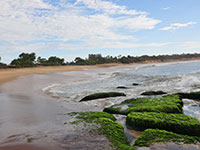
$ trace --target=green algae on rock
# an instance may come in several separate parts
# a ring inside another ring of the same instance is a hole
[[[126,119],[126,123],[128,127],[133,128],[140,130],[149,129],[147,128],[156,129],[160,129],[174,132],[176,133],[189,135],[196,136],[200,136],[200,122],[195,118],[182,114],[169,114],[165,113],[147,112],[133,112],[129,113]]]
[[[196,144],[200,145],[200,137],[194,136],[190,136],[178,134],[171,132],[165,131],[167,130],[151,129],[146,129],[146,130],[142,132],[142,134],[135,142],[135,146],[140,146],[138,147],[145,146],[149,146],[153,143],[164,142],[171,142],[179,144]]]
[[[140,94],[142,95],[149,96],[157,95],[161,95],[168,94],[166,92],[162,91],[147,91]]]
[[[123,101],[122,103],[105,108],[103,111],[106,112],[114,114],[121,114],[126,115],[131,112],[156,112],[175,113],[182,113],[183,102],[182,101],[179,97],[178,95],[165,95],[167,96],[164,96],[160,99],[153,98],[155,99],[149,98],[143,98],[131,99]]]
[[[102,93],[97,93],[89,95],[81,99],[80,102],[85,101],[87,101],[97,99],[107,98],[111,97],[126,96],[124,93],[116,92],[104,92]]]
[[[128,145],[128,143],[127,139],[125,135],[123,126],[119,123],[113,122],[116,120],[114,116],[111,114],[110,114],[103,112],[81,112],[79,113],[72,113],[77,116],[76,117],[77,119],[81,119],[83,121],[87,123],[97,124],[96,129],[96,133],[98,134],[102,134],[106,135],[108,139],[112,144],[113,148],[116,150],[136,150],[135,147],[132,147]]]

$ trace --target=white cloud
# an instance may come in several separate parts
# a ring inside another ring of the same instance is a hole
[[[75,5],[82,4],[86,5],[88,8],[93,9],[97,11],[103,11],[104,13],[113,14],[117,14],[134,15],[148,15],[146,14],[148,13],[134,10],[129,10],[124,6],[120,6],[113,3],[109,1],[97,0],[77,0],[75,4]]]
[[[12,53],[21,52],[30,52],[32,51],[39,52],[43,50],[57,50],[62,49],[69,50],[108,48],[116,48],[137,47],[143,45],[137,44],[133,44],[137,38],[132,34],[135,32],[141,30],[151,30],[161,21],[148,16],[148,13],[130,9],[124,6],[121,6],[105,0],[77,0],[75,4],[65,0],[59,1],[57,5],[53,5],[49,2],[45,2],[42,0],[1,0],[0,3],[1,8],[0,11],[0,43],[4,42],[8,44],[0,44],[0,55],[5,55],[4,52],[9,50],[9,57]],[[79,44],[75,44],[76,42],[80,42]],[[129,43],[125,42],[127,39]],[[75,40],[75,43],[71,42]]]
[[[161,8],[161,10],[169,10],[171,8],[169,7],[163,7],[165,8]]]
[[[190,22],[183,24],[179,23],[175,23],[170,25],[169,27],[164,27],[159,29],[162,30],[166,31],[169,30],[175,30],[183,27],[187,27],[187,26],[196,24],[196,22]]]
[[[0,40],[8,41],[13,43],[13,42],[51,39],[52,40],[62,40],[66,41],[73,40],[82,40],[93,37],[100,38],[110,40],[117,40],[134,39],[133,35],[123,35],[116,31],[119,28],[125,28],[129,30],[135,31],[154,28],[160,21],[149,17],[143,12],[139,12],[135,10],[129,10],[124,6],[120,6],[108,1],[95,0],[77,0],[76,5],[68,4],[64,5],[65,8],[60,9],[59,7],[46,3],[41,0],[4,0],[0,2],[1,9],[0,10]],[[97,10],[101,9],[104,13],[87,14],[88,8],[92,9]],[[109,14],[124,14],[124,17],[113,17]],[[79,3],[84,3],[85,7],[77,5]]]

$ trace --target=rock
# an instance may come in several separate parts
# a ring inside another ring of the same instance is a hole
[[[95,99],[99,99],[111,97],[126,96],[124,93],[114,92],[108,92],[106,93],[97,93],[89,95],[81,99],[80,102],[85,101],[94,100]]]
[[[181,98],[183,99],[184,98],[195,100],[200,100],[200,92],[192,92],[190,93],[177,93],[180,97]]]
[[[152,129],[146,129],[142,134],[135,142],[135,146],[143,147],[144,146],[150,146],[152,147],[153,143],[155,146],[153,147],[157,147],[157,150],[159,150],[164,148],[165,146],[165,149],[171,150],[174,148],[178,148],[176,147],[178,146],[174,145],[175,143],[180,145],[184,147],[188,147],[189,150],[190,148],[190,147],[195,150],[198,150],[195,148],[199,146],[200,138],[200,137],[183,135],[181,134],[177,134],[172,132],[164,131],[166,130]],[[173,144],[171,145],[169,146],[168,144]],[[162,145],[163,148],[161,148]],[[178,149],[173,149],[176,150]],[[160,149],[159,148],[160,146]]]
[[[81,119],[80,121],[86,122],[88,124],[93,124],[91,125],[95,128],[90,129],[93,130],[88,132],[92,133],[96,132],[96,135],[106,135],[106,136],[111,143],[111,146],[115,148],[113,149],[126,150],[124,149],[131,150],[136,150],[135,148],[128,145],[128,141],[126,136],[124,132],[124,127],[119,123],[113,122],[116,120],[114,116],[110,114],[103,112],[83,112],[79,113],[75,113],[73,114],[77,114],[76,117],[77,119]]]
[[[118,86],[117,89],[128,89],[128,87],[122,86]]]
[[[131,84],[134,86],[139,86],[141,84],[135,83]]]
[[[155,95],[159,95],[168,94],[166,92],[160,91],[149,91],[141,93],[141,95],[150,96]]]
[[[103,111],[106,112],[113,114],[121,114],[126,115],[131,112],[156,112],[175,113],[182,113],[183,102],[179,97],[178,95],[168,95],[164,96],[160,99],[145,98],[129,99],[122,102],[122,103],[105,108]]]
[[[200,137],[193,136],[189,136],[180,134],[172,133],[174,132],[169,132],[165,130],[153,129],[146,129],[146,130],[142,132],[142,134],[135,142],[135,146],[140,146],[138,147],[145,146],[149,146],[153,144],[153,143],[162,142],[162,143],[171,142],[182,145],[183,143],[192,144],[198,144],[200,141]]]
[[[134,128],[140,130],[148,129],[149,128],[154,129],[158,129],[170,131],[181,134],[184,134],[194,136],[200,136],[200,122],[195,118],[182,114],[173,114],[150,112],[132,112],[130,113],[129,113],[126,119],[126,123],[128,127]]]

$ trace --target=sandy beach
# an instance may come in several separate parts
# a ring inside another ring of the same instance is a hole
[[[111,64],[107,64],[95,65],[91,65],[77,66],[79,65],[73,66],[43,66],[39,67],[25,68],[20,68],[4,69],[0,69],[0,83],[4,83],[11,80],[15,79],[20,76],[35,74],[43,74],[53,72],[60,72],[75,71],[79,71],[79,70],[95,68],[102,67],[109,67],[119,65],[123,65],[121,64],[113,63]]]

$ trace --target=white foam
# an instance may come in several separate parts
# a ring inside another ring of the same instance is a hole
[[[47,92],[53,89],[53,88],[61,86],[61,84],[53,84],[51,85],[46,87],[42,89],[43,92]]]
[[[183,76],[181,80],[178,84],[179,86],[186,87],[200,87],[200,81],[198,77],[192,76]]]

